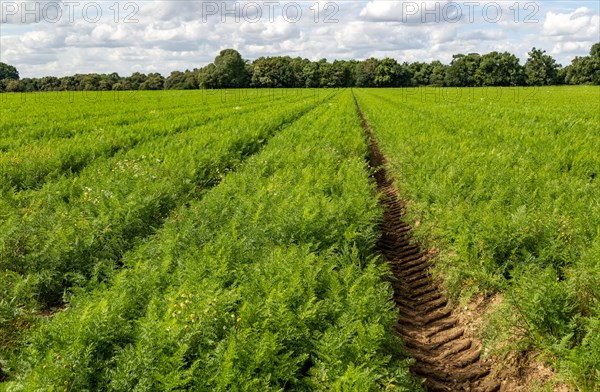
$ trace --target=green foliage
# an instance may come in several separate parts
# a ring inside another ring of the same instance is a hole
[[[593,45],[590,51],[590,56],[576,57],[566,69],[565,82],[571,84],[589,84],[600,85],[600,42]]]
[[[595,391],[600,383],[600,320],[597,318],[586,318],[583,322],[584,327],[583,338],[580,344],[571,348],[565,348],[559,351],[561,357],[558,366],[559,370],[567,380],[571,382],[579,391],[586,392],[590,392]]]
[[[251,74],[251,85],[255,87],[280,88],[283,87],[305,87],[300,81],[301,73],[305,70],[297,70],[297,72],[293,72],[292,63],[294,60],[287,56],[285,57],[262,57],[255,60],[250,66]],[[317,83],[314,87],[319,87]]]
[[[2,62],[0,62],[0,80],[19,80],[19,74],[16,68],[15,67]]]
[[[365,390],[419,391],[421,386],[408,374],[408,363],[393,333],[396,320],[390,285],[381,279],[390,272],[373,254],[381,212],[367,171],[365,139],[349,91],[341,94],[301,116],[303,104],[287,105],[287,110],[296,114],[267,142],[266,147],[223,176],[219,184],[175,207],[157,232],[122,255],[122,268],[107,281],[73,293],[68,307],[31,333],[28,346],[8,357],[2,366],[11,374],[6,390],[50,390],[69,386],[75,390]],[[281,109],[274,106],[265,112],[273,119]],[[219,151],[211,145],[212,154]]]
[[[134,106],[107,100],[103,93],[97,101],[62,110],[71,98],[66,94],[53,95],[54,122],[18,115],[24,111],[43,110],[44,106],[20,102],[20,96],[7,96],[6,114],[0,120],[1,179],[0,196],[0,333],[0,371],[10,377],[2,387],[10,391],[63,389],[82,390],[421,390],[408,371],[409,362],[393,332],[396,319],[387,267],[373,254],[381,214],[365,164],[366,145],[350,92],[304,95],[295,89],[290,95],[267,95],[244,99],[212,92],[142,93]],[[597,153],[599,113],[587,104],[599,93],[596,88],[564,88],[529,89],[416,89],[358,90],[357,97],[407,201],[407,222],[420,221],[415,233],[424,246],[439,249],[437,272],[443,271],[451,295],[467,298],[475,293],[503,293],[504,301],[487,329],[487,343],[512,341],[508,348],[543,350],[564,378],[583,391],[598,389],[599,377],[600,220]],[[311,77],[346,83],[359,73],[365,85],[376,81],[356,64],[319,62],[315,69],[300,59],[285,60]],[[432,68],[415,67],[422,75],[409,83],[439,79],[447,70],[441,63]],[[31,151],[31,163],[19,158]]]
[[[215,58],[214,62],[199,71],[198,82],[201,88],[239,88],[248,87],[249,83],[248,76],[246,69],[246,64],[239,52],[233,49],[226,49],[221,51],[219,55]]]
[[[186,70],[185,72],[175,71],[172,72],[169,77],[165,79],[164,88],[170,90],[183,90],[196,89],[199,87],[196,78],[196,73],[192,72]]]
[[[499,343],[504,341],[511,342],[504,348],[510,348],[514,345],[523,350],[527,350],[542,347],[547,348],[557,346],[566,338],[571,338],[575,332],[575,303],[573,293],[567,282],[560,280],[555,270],[551,267],[542,268],[536,267],[516,268],[513,273],[515,278],[505,300],[495,316],[488,331],[488,341]],[[574,320],[570,323],[565,323],[565,320]]]
[[[18,316],[61,305],[66,300],[72,287],[85,287],[89,282],[106,280],[121,264],[123,255],[156,231],[172,210],[189,201],[202,196],[203,192],[218,183],[223,175],[254,153],[276,132],[318,103],[313,97],[307,96],[285,106],[268,111],[256,111],[271,100],[285,99],[265,96],[242,107],[220,102],[220,97],[212,97],[212,110],[198,113],[194,105],[188,106],[188,114],[193,117],[171,123],[152,115],[154,122],[145,128],[135,123],[121,135],[126,141],[115,149],[110,142],[104,157],[96,157],[108,133],[104,130],[48,141],[38,160],[39,169],[22,159],[7,170],[0,227],[0,269],[3,275],[12,277],[0,282],[2,313],[0,328],[10,328]],[[69,146],[76,146],[83,155],[77,155],[60,149]],[[5,156],[19,158],[25,149],[14,149]],[[249,111],[254,115],[241,125],[240,121]],[[54,150],[59,159],[54,160],[45,152]],[[129,149],[132,138],[141,141]],[[79,144],[85,137],[88,144]],[[70,129],[66,121],[62,126]]]
[[[477,53],[471,53],[467,55],[461,54],[453,55],[453,60],[446,70],[444,82],[446,86],[459,87],[475,86],[476,82],[475,77],[476,73],[479,68],[481,60],[481,56]]]
[[[319,66],[320,82],[320,86],[330,88],[349,87],[353,85],[353,82],[351,72],[351,63],[349,62],[336,60],[332,63],[329,63],[321,59],[318,64]]]
[[[163,76],[158,73],[150,73],[143,83],[140,84],[139,89],[142,90],[162,90],[164,86],[164,82],[165,80]],[[92,86],[88,87],[86,86],[83,90],[98,90],[98,88]]]
[[[390,58],[386,58],[380,61],[379,61],[373,72],[373,82],[376,87],[389,87],[408,86],[410,83],[410,76],[405,68],[399,64],[398,64],[396,60]]]
[[[0,92],[87,91],[102,91],[153,90],[222,89],[251,87],[258,88],[309,88],[428,86],[445,86],[458,87],[481,86],[553,85],[566,83],[575,84],[600,84],[600,59],[598,55],[598,43],[591,47],[590,56],[576,57],[568,67],[562,69],[552,57],[541,50],[533,48],[524,69],[516,56],[507,52],[499,53],[495,51],[482,55],[476,53],[454,55],[451,64],[445,65],[436,60],[429,63],[418,62],[398,64],[397,60],[391,58],[358,60],[335,60],[329,63],[325,58],[317,61],[287,56],[261,57],[251,62],[243,59],[240,53],[233,49],[223,49],[213,62],[199,69],[172,72],[166,79],[158,73],[146,74],[135,72],[129,77],[121,77],[117,73],[105,74],[79,74],[59,78],[50,76],[39,78],[26,78],[20,81],[0,78]]]
[[[355,82],[357,87],[374,87],[374,71],[378,64],[380,60],[374,58],[370,58],[366,60],[358,63],[354,67],[353,72],[355,76]]]
[[[597,130],[600,114],[589,102],[597,100],[599,90],[594,87],[556,87],[542,89],[481,89],[359,90],[357,94],[361,107],[375,132],[404,197],[408,200],[408,223],[420,222],[415,233],[425,246],[438,248],[437,268],[452,295],[466,299],[476,293],[490,294],[501,292],[505,302],[495,316],[487,333],[488,343],[509,342],[508,348],[544,350],[565,377],[582,390],[598,389],[597,325],[600,293],[600,246],[600,190],[597,176],[600,171],[600,157],[595,153],[600,142],[600,135]]]
[[[529,56],[525,64],[524,69],[527,85],[533,86],[552,85],[559,84],[558,71],[561,66],[549,55],[545,54],[545,51],[534,47],[528,54]]]
[[[517,57],[507,52],[499,53],[494,51],[490,53],[486,54],[481,57],[481,61],[475,74],[475,78],[478,86],[513,86],[522,85],[523,81],[523,70]]]

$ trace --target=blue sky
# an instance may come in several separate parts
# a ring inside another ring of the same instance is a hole
[[[400,61],[424,61],[439,60],[447,64],[455,53],[486,53],[494,50],[514,53],[524,62],[530,49],[535,46],[544,49],[564,65],[568,65],[573,57],[587,54],[592,44],[600,41],[599,1],[401,1],[384,0],[340,1],[270,1],[208,1],[96,1],[72,0],[12,1],[0,0],[0,61],[15,65],[22,77],[61,76],[78,73],[111,72],[128,75],[136,71],[168,74],[172,71],[201,67],[214,59],[221,49],[232,47],[240,51],[245,58],[252,59],[262,56],[285,55],[306,57],[312,59],[362,59],[370,57],[393,57]]]

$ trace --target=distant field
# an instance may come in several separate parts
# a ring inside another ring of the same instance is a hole
[[[377,248],[383,214],[368,164],[368,146],[355,105],[353,94],[381,147],[408,213],[402,218],[414,228],[417,242],[434,253],[434,268],[452,297],[465,303],[476,295],[499,296],[503,304],[490,315],[483,342],[491,348],[506,340],[517,350],[542,350],[562,380],[579,390],[593,391],[600,383],[600,87],[501,88],[323,89],[15,94],[0,94],[0,384],[6,390],[119,390],[422,390],[419,380],[408,372],[411,364],[393,330],[399,316],[394,304],[390,269]]]

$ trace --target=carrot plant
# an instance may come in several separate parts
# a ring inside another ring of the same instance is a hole
[[[45,182],[61,176],[76,173],[96,159],[110,156],[121,150],[133,148],[137,143],[143,143],[161,136],[170,136],[229,116],[233,110],[237,114],[252,112],[274,102],[285,102],[281,96],[258,96],[240,103],[223,101],[220,97],[211,95],[185,100],[180,98],[163,100],[160,94],[139,92],[128,99],[104,92],[94,101],[87,101],[83,95],[75,95],[72,102],[58,100],[70,97],[64,94],[49,98],[28,99],[21,103],[18,95],[10,97],[10,106],[14,106],[0,135],[5,137],[4,153],[0,153],[0,189],[5,193],[12,188],[18,190],[42,187]],[[16,126],[9,120],[23,117],[33,119],[34,123]],[[56,135],[49,128],[66,130],[64,134]],[[178,97],[171,93],[169,97]],[[55,113],[61,116],[55,119]],[[124,110],[116,105],[123,105]],[[152,99],[156,95],[160,99]]]
[[[521,89],[433,89],[358,90],[356,94],[362,109],[375,132],[408,206],[408,221],[418,227],[416,233],[427,246],[438,248],[437,271],[444,276],[449,292],[467,298],[476,293],[504,293],[504,304],[488,333],[489,340],[510,340],[520,349],[542,349],[556,359],[555,364],[565,377],[583,390],[593,390],[600,385],[600,362],[597,355],[600,302],[598,259],[600,243],[600,154],[600,113],[598,106],[600,91],[597,87],[549,87]]]
[[[190,94],[190,92],[164,92],[134,91],[132,92],[62,92],[39,94],[3,94],[0,98],[0,103],[3,115],[0,119],[0,151],[7,151],[20,146],[31,146],[53,139],[71,138],[75,136],[95,133],[100,134],[108,127],[146,127],[154,125],[156,129],[167,122],[184,123],[188,121],[195,121],[215,114],[214,110],[223,107],[234,107],[235,103],[221,99],[219,95],[207,94]],[[247,103],[268,100],[268,96],[258,96],[251,100],[246,100]]]
[[[396,318],[390,285],[380,278],[390,272],[374,254],[381,212],[366,165],[366,143],[349,91],[337,97],[325,102],[275,135],[262,151],[225,176],[219,184],[173,212],[156,234],[124,255],[122,269],[113,276],[109,284],[98,285],[92,292],[74,294],[68,309],[58,313],[31,335],[30,344],[9,362],[11,379],[6,385],[8,391],[66,388],[74,390],[362,390],[419,391],[419,385],[412,379],[393,332]]]
[[[319,102],[310,97],[280,106],[280,101],[268,99],[250,105],[246,111],[233,108],[229,105],[214,110],[229,113],[218,120],[180,132],[156,137],[127,151],[122,151],[109,158],[98,160],[87,166],[75,176],[63,177],[45,184],[41,188],[12,193],[3,197],[3,210],[0,219],[0,266],[3,276],[0,286],[0,325],[6,329],[12,328],[33,311],[61,306],[72,287],[85,287],[90,282],[102,282],[122,264],[121,259],[124,253],[143,241],[159,227],[172,210],[189,201],[202,196],[204,191],[218,183],[223,175],[258,150],[275,133],[294,121]]]

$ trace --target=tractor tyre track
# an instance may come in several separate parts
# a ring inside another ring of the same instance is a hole
[[[403,339],[406,350],[416,360],[410,371],[417,377],[423,378],[429,391],[471,391],[492,392],[499,391],[501,384],[491,376],[491,364],[480,358],[481,343],[469,335],[466,328],[453,313],[442,288],[441,282],[434,280],[429,271],[431,264],[430,257],[411,241],[410,226],[400,220],[404,214],[404,209],[390,175],[385,170],[385,158],[379,148],[376,139],[355,98],[356,108],[367,136],[370,150],[370,160],[384,212],[381,237],[378,244],[378,248],[390,265],[396,279],[393,283],[395,302],[399,311],[399,318],[396,328],[398,335]]]

